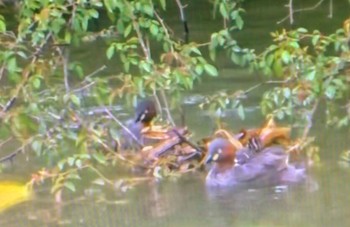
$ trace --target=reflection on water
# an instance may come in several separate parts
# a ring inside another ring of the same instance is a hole
[[[40,198],[36,201],[25,203],[0,215],[0,226],[54,226],[58,225],[69,226],[233,226],[321,226],[336,226],[350,224],[348,217],[350,211],[345,209],[350,201],[348,194],[350,188],[343,181],[349,178],[350,171],[346,172],[335,166],[330,168],[325,168],[319,171],[315,171],[313,184],[304,184],[285,187],[274,187],[255,189],[242,188],[233,190],[217,189],[206,189],[204,185],[204,174],[193,174],[175,181],[169,181],[145,183],[123,195],[128,199],[128,203],[111,203],[103,202],[99,203],[94,200],[83,197],[79,199],[74,197],[61,205],[54,205],[53,200]],[[116,197],[115,192],[111,191],[105,196],[111,200]],[[340,177],[328,177],[330,172]],[[320,189],[315,190],[314,185],[316,181]]]

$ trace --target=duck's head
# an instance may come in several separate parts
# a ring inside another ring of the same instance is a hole
[[[213,162],[220,164],[233,164],[234,162],[236,149],[234,145],[232,144],[227,140],[223,138],[217,138],[210,142],[210,143],[208,147],[208,152],[207,157],[205,163],[207,164]]]
[[[141,122],[145,124],[149,124],[152,120],[157,114],[156,107],[154,101],[152,100],[146,99],[148,100],[143,100],[138,103],[135,110],[135,123]]]

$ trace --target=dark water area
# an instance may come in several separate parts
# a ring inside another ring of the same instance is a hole
[[[66,194],[64,204],[55,204],[48,188],[42,188],[31,201],[22,203],[0,214],[0,226],[349,226],[350,205],[350,169],[343,168],[338,165],[339,156],[342,151],[350,149],[348,129],[339,130],[325,127],[323,117],[317,114],[311,134],[316,137],[316,143],[320,148],[321,163],[309,170],[310,179],[304,184],[291,187],[282,186],[257,189],[211,190],[204,186],[205,172],[190,173],[178,179],[164,180],[157,182],[145,182],[125,192],[107,187],[103,188],[88,186],[85,191],[74,194]],[[215,126],[212,116],[205,112],[200,112],[197,105],[205,94],[210,94],[223,89],[232,91],[251,87],[256,83],[255,76],[244,69],[237,68],[224,56],[220,56],[217,65],[221,74],[219,78],[205,78],[195,86],[193,91],[184,93],[183,105],[185,109],[188,126],[197,138],[209,135]],[[245,26],[243,30],[234,34],[241,46],[262,50],[272,42],[269,33],[284,27],[291,28],[288,19],[280,24],[276,23],[288,15],[288,10],[284,7],[289,1],[263,0],[247,0],[243,5],[246,11],[244,15]],[[293,27],[303,26],[310,30],[318,29],[325,33],[330,33],[341,27],[343,22],[349,15],[350,3],[346,0],[326,0],[317,9],[295,13],[295,23]],[[198,42],[207,41],[210,33],[217,30],[219,20],[213,20],[209,4],[203,0],[189,1],[186,10],[190,31],[190,40]],[[119,66],[114,62],[107,62],[103,43],[99,42],[78,48],[73,52],[73,57],[83,62],[84,68],[91,72],[106,63],[109,67],[106,73],[115,73]],[[246,120],[240,120],[235,110],[229,110],[223,121],[233,129],[258,126],[262,119],[258,105],[260,94],[257,90],[247,102]],[[27,160],[23,155],[15,159],[12,168],[0,176],[0,179],[16,179],[23,180],[30,177],[29,173],[37,168],[37,164]],[[183,29],[176,6],[170,2],[172,11],[165,16],[166,22],[173,25],[175,34],[182,35]],[[318,0],[304,1],[295,1],[295,9],[315,6]],[[126,171],[113,168],[106,170],[113,180]],[[329,18],[329,2],[333,3],[333,17]]]

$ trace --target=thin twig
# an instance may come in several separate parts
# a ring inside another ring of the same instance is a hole
[[[168,29],[165,24],[163,20],[156,11],[154,13],[157,19],[163,28],[165,34],[168,39],[170,40],[170,36],[168,30]],[[170,46],[170,51],[173,52],[174,52],[174,48],[172,44]]]
[[[4,74],[5,68],[5,64],[3,63],[0,69],[0,82]]]
[[[64,47],[61,49],[61,47],[57,47],[57,49],[62,59],[63,68],[64,82],[65,87],[66,91],[66,93],[69,93],[70,89],[69,82],[69,73],[68,66],[69,62],[70,50],[68,48]]]
[[[143,51],[145,56],[147,60],[150,60],[150,54],[144,41],[140,30],[139,25],[135,17],[133,17],[132,20],[134,29],[135,29],[138,39]]]
[[[124,130],[130,135],[140,148],[143,148],[143,145],[129,129],[119,120],[105,107],[104,110],[114,121],[120,125],[123,129]]]
[[[293,24],[294,22],[294,17],[293,12],[294,14],[293,9],[293,0],[290,0],[289,3],[289,7],[288,5],[289,8],[290,24]]]
[[[329,7],[329,12],[328,16],[329,18],[333,18],[333,0],[330,0]]]
[[[108,66],[104,65],[102,66],[91,73],[84,78],[90,78],[94,76],[100,72],[105,70],[107,67]]]
[[[160,112],[161,118],[163,118],[163,113],[161,104],[155,89],[153,91],[153,96],[157,106],[158,112]]]
[[[68,48],[64,48],[64,55],[62,56],[63,58],[63,68],[64,78],[64,82],[67,94],[70,90],[69,81],[69,76],[70,78],[68,67],[70,54],[70,50]]]
[[[285,79],[287,80],[277,81],[272,80],[263,82],[255,85],[251,87],[244,91],[244,94],[247,94],[251,92],[257,88],[263,85],[272,84],[283,84],[287,83],[291,81],[291,79]]]
[[[180,0],[175,0],[178,6],[180,14],[180,18],[183,23],[184,29],[184,37],[185,43],[188,43],[189,35],[189,30],[185,14],[183,8],[184,10],[185,6],[183,6]]]
[[[97,82],[95,81],[91,82],[90,83],[85,85],[85,86],[78,88],[72,91],[73,93],[77,93],[89,88],[95,84]]]
[[[14,138],[10,137],[0,143],[0,147],[7,143],[8,142]]]
[[[12,162],[12,160],[21,150],[22,152],[23,147],[23,146],[13,152],[5,156],[0,158],[0,163],[2,163],[8,161]],[[12,137],[9,138],[5,140],[6,141],[1,142],[0,147],[2,146],[11,140],[12,140]]]
[[[91,73],[89,75],[85,76],[85,78],[81,83],[81,84],[86,82],[88,77],[89,78],[90,78],[94,76],[100,72],[106,69],[107,67],[108,66],[104,65],[102,66]],[[77,88],[72,91],[72,93],[77,93],[88,88],[92,86],[97,82],[95,81],[93,81],[87,84],[82,87]]]
[[[294,14],[298,12],[307,11],[313,10],[317,8],[324,0],[321,0],[318,2],[313,6],[305,8],[294,10],[293,13]],[[279,24],[283,22],[289,18],[290,18],[290,14],[288,15],[282,19],[277,22],[277,24]],[[289,5],[286,6],[289,7]]]
[[[175,127],[175,123],[173,119],[169,110],[169,108],[167,100],[163,89],[161,89],[160,92],[161,97],[165,107],[165,111],[167,115],[168,120],[171,124],[174,128]]]
[[[173,129],[172,131],[179,137],[181,141],[186,143],[197,151],[197,152],[202,153],[202,149],[190,141],[185,137],[181,134],[179,133],[177,129]]]
[[[307,124],[304,129],[302,138],[303,140],[306,139],[307,136],[309,132],[312,127],[312,122],[315,111],[316,111],[319,104],[319,99],[317,99],[314,104],[312,110],[308,113],[306,117],[307,117]]]
[[[150,169],[151,168],[147,166],[142,164],[143,163],[136,163],[134,162],[130,159],[126,158],[122,155],[119,153],[113,152],[115,151],[106,144],[97,136],[96,139],[97,137],[97,142],[100,144],[107,150],[112,154],[121,160],[133,166],[139,166],[146,169]]]
[[[93,171],[101,178],[106,182],[111,185],[113,185],[113,181],[104,176],[100,171],[91,165],[89,165],[88,168]]]
[[[3,113],[8,111],[14,104],[16,102],[17,98],[16,96],[15,96],[11,98],[6,104],[3,108],[2,113],[3,111]]]
[[[8,161],[12,161],[13,158],[19,153],[23,150],[25,145],[22,146],[16,150],[9,154],[5,156],[0,158],[0,163],[2,163]]]

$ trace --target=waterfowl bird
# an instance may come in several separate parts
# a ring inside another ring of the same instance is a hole
[[[144,126],[149,126],[154,117],[156,117],[157,113],[155,104],[153,100],[145,99],[147,100],[143,100],[137,104],[135,111],[135,123],[141,122]]]
[[[260,150],[253,149],[254,146],[248,146],[238,150],[227,140],[222,138],[215,138],[209,145],[206,163],[214,162],[206,178],[206,184],[209,186],[232,186],[246,184],[256,186],[269,186],[300,182],[305,179],[305,168],[298,168],[288,163],[288,154],[285,150],[284,147],[276,145],[267,147]]]
[[[140,144],[142,144],[143,143],[142,138],[142,130],[147,127],[150,126],[152,121],[157,115],[156,107],[154,101],[149,99],[145,99],[145,100],[140,101],[137,105],[135,109],[135,115],[134,119],[129,120],[126,125],[127,129],[124,129],[122,133],[123,140],[121,148],[123,150],[133,148],[140,148]]]

